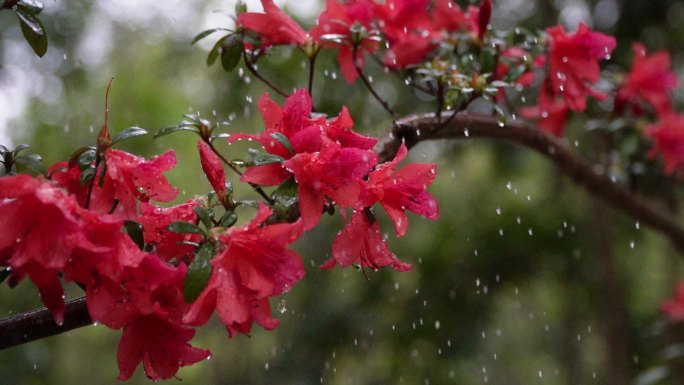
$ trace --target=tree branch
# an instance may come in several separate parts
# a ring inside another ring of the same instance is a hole
[[[511,141],[538,152],[554,163],[558,169],[591,194],[637,220],[666,235],[677,249],[684,255],[684,230],[674,216],[655,204],[615,183],[603,174],[597,173],[591,164],[571,151],[563,141],[539,129],[535,125],[521,121],[514,121],[502,126],[497,118],[478,114],[443,112],[441,121],[435,114],[414,115],[398,120],[394,128],[381,139],[375,149],[381,161],[387,161],[393,158],[403,141],[409,149],[421,141],[439,139],[467,139],[477,137],[484,137]],[[66,303],[64,324],[60,326],[55,324],[49,311],[45,308],[13,316],[0,321],[0,349],[6,348],[58,334],[91,324],[84,297]]]
[[[72,301],[68,301],[65,305],[64,323],[60,327],[55,323],[49,310],[43,308],[20,314],[0,320],[0,350],[66,332],[84,326],[90,325],[92,321],[87,311],[85,297],[82,297]]]
[[[413,115],[397,121],[394,128],[379,141],[375,149],[382,162],[392,159],[403,141],[409,149],[420,141],[439,139],[465,139],[480,137],[507,140],[529,148],[543,155],[555,164],[559,170],[592,195],[637,220],[666,235],[684,257],[684,230],[676,217],[647,199],[632,192],[609,179],[606,175],[596,172],[592,165],[569,149],[566,143],[528,122],[520,121],[512,121],[503,126],[495,117],[469,113],[461,113],[446,122],[437,118],[434,114]]]

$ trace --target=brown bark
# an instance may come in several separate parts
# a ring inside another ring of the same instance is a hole
[[[636,220],[667,236],[684,258],[684,231],[677,218],[662,207],[612,181],[609,177],[596,171],[594,166],[573,152],[563,140],[549,134],[530,123],[522,121],[513,121],[502,125],[495,117],[469,113],[454,116],[450,113],[445,113],[440,120],[433,114],[414,115],[397,121],[394,128],[377,143],[376,150],[382,161],[391,160],[403,141],[409,149],[421,141],[437,139],[466,139],[480,137],[511,141],[535,151],[552,161],[558,169],[593,196],[603,201]]]

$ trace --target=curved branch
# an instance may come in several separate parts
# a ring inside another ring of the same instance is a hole
[[[495,117],[469,113],[457,115],[448,121],[440,120],[433,114],[413,115],[397,121],[394,128],[379,141],[376,150],[382,162],[392,158],[403,141],[409,149],[420,141],[436,139],[466,139],[476,137],[483,137],[507,140],[529,148],[543,155],[555,164],[559,170],[591,194],[645,224],[667,236],[677,249],[684,255],[684,230],[676,217],[645,198],[636,194],[613,182],[606,176],[596,172],[592,165],[569,149],[563,141],[541,130],[531,123],[520,121],[509,122],[503,126]]]
[[[68,301],[65,305],[64,321],[62,325],[56,325],[49,310],[43,308],[20,314],[0,320],[0,350],[66,332],[84,326],[90,325],[92,321],[87,311],[85,297],[74,300]]]

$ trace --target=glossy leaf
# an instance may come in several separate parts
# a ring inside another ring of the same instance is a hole
[[[191,44],[194,44],[217,31],[222,30],[224,30],[221,28],[216,28],[212,29],[206,30],[198,34],[192,39]]]
[[[294,151],[292,146],[290,142],[286,136],[281,133],[277,132],[272,132],[274,133],[270,133],[270,135],[273,139],[277,141],[287,149],[290,153],[290,154],[294,155]]]
[[[214,215],[213,210],[210,210],[200,206],[197,206],[193,208],[193,209],[202,223],[204,224],[207,229],[213,227],[213,217]]]
[[[207,65],[210,66],[214,64],[220,53],[220,50],[223,44],[223,42],[231,35],[226,35],[217,41],[210,51],[207,58]]]
[[[143,226],[139,223],[135,221],[129,220],[124,221],[124,228],[129,236],[136,244],[143,251],[144,247]]]
[[[174,132],[179,131],[191,131],[196,133],[200,133],[197,129],[190,127],[180,125],[182,126],[175,126],[165,127],[158,130],[154,133],[154,138],[156,138],[167,135]]]
[[[36,154],[32,154],[28,155],[20,155],[16,157],[14,163],[19,173],[28,174],[35,176],[40,175],[44,175],[47,173],[47,169],[43,163],[41,155]]]
[[[263,154],[259,155],[257,155],[252,159],[252,163],[254,166],[267,165],[265,164],[279,163],[284,161],[285,159],[277,155],[269,154]]]
[[[138,127],[133,126],[125,129],[120,132],[113,137],[112,143],[116,143],[127,139],[139,136],[145,135],[148,133],[145,129]]]
[[[7,267],[6,267],[1,270],[0,271],[0,283],[4,282],[10,274],[10,269]]]
[[[48,42],[44,27],[40,20],[31,13],[26,7],[18,6],[15,10],[15,12],[20,21],[21,29],[24,37],[34,51],[39,57],[43,57],[47,50]]]
[[[35,15],[37,15],[42,11],[44,7],[42,3],[40,1],[32,0],[22,0],[17,4],[24,7],[31,13]]]
[[[194,301],[205,288],[210,277],[212,267],[210,262],[214,255],[215,250],[213,244],[209,243],[204,243],[197,252],[193,261],[188,268],[185,278],[183,292],[185,301],[189,303]]]
[[[186,222],[182,222],[173,222],[168,225],[169,231],[177,233],[190,234],[204,234],[204,231],[198,226],[192,223]]]
[[[224,227],[229,227],[236,223],[238,217],[235,213],[231,211],[227,211],[222,217],[219,222],[219,226]]]
[[[229,72],[233,70],[239,63],[242,55],[243,43],[239,36],[235,35],[231,35],[223,45],[221,49],[221,62],[224,70]]]

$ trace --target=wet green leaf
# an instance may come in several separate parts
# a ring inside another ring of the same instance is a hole
[[[169,231],[178,233],[189,234],[204,234],[204,231],[198,226],[192,223],[186,222],[171,222],[168,227]]]
[[[224,30],[221,28],[216,28],[212,29],[206,30],[196,35],[192,40],[191,44],[194,44],[200,40],[220,30]]]
[[[261,155],[256,155],[252,160],[252,164],[255,166],[265,165],[275,163],[279,163],[284,161],[285,159],[277,155],[269,154],[259,154]]]
[[[277,132],[274,132],[269,135],[273,138],[273,139],[277,141],[281,144],[289,151],[291,155],[294,155],[294,151],[292,146],[290,142],[286,136],[281,133]]]
[[[196,214],[200,220],[205,226],[208,230],[209,229],[214,226],[213,225],[213,221],[214,214],[213,210],[210,210],[200,206],[197,206],[193,208],[193,209]]]
[[[113,137],[112,143],[115,143],[135,137],[145,135],[148,133],[145,129],[138,127],[133,126],[125,129],[120,132]]]
[[[189,266],[185,276],[183,292],[185,301],[189,303],[194,301],[200,294],[204,290],[211,275],[212,266],[210,262],[214,255],[215,250],[213,244],[204,242],[197,252],[193,261]]]
[[[34,15],[38,15],[42,11],[44,6],[41,2],[34,0],[21,0],[18,4],[18,5],[25,7],[28,11]]]
[[[180,125],[182,126],[175,126],[165,127],[158,130],[154,133],[154,138],[156,138],[167,135],[174,132],[179,131],[191,131],[196,133],[200,133],[199,132],[196,128]]]
[[[222,46],[221,51],[221,62],[224,70],[229,72],[233,70],[239,63],[241,58],[242,53],[243,45],[242,39],[237,35],[231,35]]]
[[[231,35],[226,35],[217,41],[210,51],[207,58],[207,65],[210,66],[214,64],[220,53],[221,48],[223,44],[223,42]]]
[[[31,13],[26,7],[19,6],[15,9],[15,13],[19,19],[23,35],[26,40],[34,51],[39,57],[43,57],[47,50],[48,42],[44,27],[40,20]]]
[[[16,157],[14,163],[19,173],[28,174],[35,176],[40,175],[44,175],[47,173],[47,169],[43,163],[41,155],[36,154],[32,154],[28,155],[20,155]]]
[[[136,244],[140,250],[144,249],[143,226],[139,223],[135,221],[130,220],[126,220],[123,225],[126,232],[129,236]]]
[[[9,267],[6,267],[1,270],[0,271],[0,283],[3,283],[9,276],[10,275],[10,271]]]
[[[224,227],[229,227],[235,224],[237,220],[237,216],[234,212],[230,211],[227,211],[222,217],[219,221],[219,226]]]
[[[93,163],[96,159],[97,153],[95,149],[90,148],[80,154],[77,161],[80,170],[82,170],[82,171],[93,164]]]

